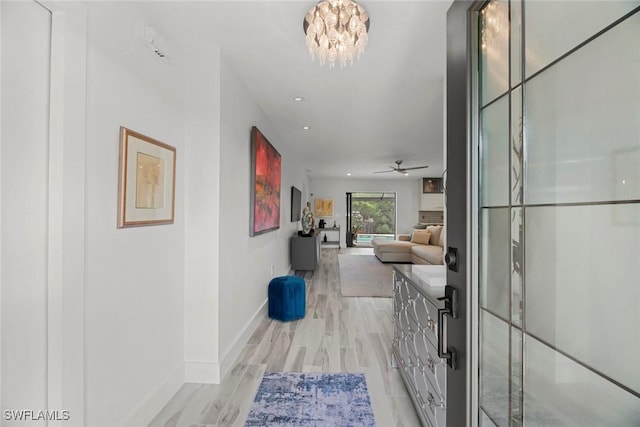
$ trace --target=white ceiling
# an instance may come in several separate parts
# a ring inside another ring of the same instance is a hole
[[[235,1],[145,2],[141,5],[154,26],[169,43],[188,50],[203,45],[220,47],[223,57],[243,81],[275,129],[279,140],[271,141],[276,147],[281,144],[298,153],[311,177],[345,177],[349,171],[353,177],[412,179],[423,176],[441,176],[443,169],[443,93],[446,41],[446,12],[452,0],[390,1],[362,0],[370,17],[369,42],[363,55],[352,66],[331,68],[312,61],[306,49],[302,24],[306,13],[317,0],[273,1]],[[395,160],[404,160],[403,167],[429,165],[428,169],[411,171],[409,178],[399,173],[372,174],[395,164]],[[294,102],[295,96],[304,96],[304,102]]]

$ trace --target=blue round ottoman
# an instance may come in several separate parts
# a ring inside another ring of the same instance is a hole
[[[289,321],[304,318],[306,311],[306,288],[304,279],[294,276],[280,276],[272,279],[269,284],[268,289],[268,305],[269,317],[281,321]]]

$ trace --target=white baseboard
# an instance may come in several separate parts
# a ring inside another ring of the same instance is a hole
[[[246,325],[230,347],[221,359],[220,370],[221,378],[224,378],[231,370],[243,348],[256,329],[259,324],[268,314],[267,298]]]
[[[133,414],[122,426],[126,427],[137,427],[149,424],[181,387],[185,383],[200,383],[219,384],[226,374],[231,370],[243,348],[260,323],[268,314],[268,300],[265,300],[261,306],[247,323],[230,348],[225,354],[220,363],[212,362],[186,361],[175,369],[168,378]]]
[[[125,427],[134,427],[147,426],[169,401],[182,386],[185,382],[185,365],[181,363],[167,379],[150,397],[141,407],[137,409],[134,413],[123,425]]]
[[[216,362],[188,361],[185,361],[185,382],[192,383],[219,384],[221,379],[220,370],[220,363]]]

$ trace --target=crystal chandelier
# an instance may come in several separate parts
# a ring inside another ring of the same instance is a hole
[[[343,67],[348,61],[353,63],[354,57],[359,56],[363,51],[368,41],[369,18],[363,7],[351,0],[322,0],[306,14],[303,24],[304,31],[306,35],[306,43],[312,58],[318,57],[321,66],[328,62],[331,68],[335,65],[337,59]]]

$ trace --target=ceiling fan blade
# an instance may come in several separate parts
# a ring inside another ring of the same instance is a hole
[[[425,166],[409,167],[401,169],[404,171],[405,170],[413,170],[427,168],[430,166],[426,165]]]
[[[372,172],[375,173],[383,173],[394,172],[395,170],[394,168],[393,170],[379,171]]]

